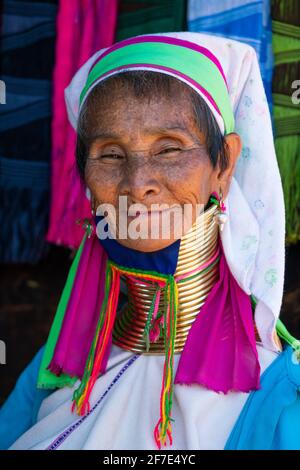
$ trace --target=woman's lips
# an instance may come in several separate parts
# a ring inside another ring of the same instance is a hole
[[[152,210],[140,211],[136,211],[135,214],[130,214],[130,210],[128,211],[128,215],[125,212],[125,216],[127,215],[128,219],[133,220],[137,218],[142,219],[150,217],[156,217],[165,216],[170,213],[173,213],[175,208],[177,209],[181,206],[176,205],[178,206],[171,206],[170,208],[158,210]]]

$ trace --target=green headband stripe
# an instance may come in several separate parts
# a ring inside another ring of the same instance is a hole
[[[226,85],[222,76],[217,66],[207,57],[199,52],[186,47],[158,42],[146,42],[140,43],[130,44],[112,51],[99,60],[93,67],[89,74],[85,85],[80,96],[80,106],[89,92],[91,85],[101,77],[118,67],[129,66],[136,64],[148,65],[154,67],[167,67],[177,74],[179,78],[184,76],[192,83],[196,86],[200,93],[211,96],[215,102],[219,110],[214,112],[221,114],[224,122],[225,134],[233,132],[234,128],[234,118]]]

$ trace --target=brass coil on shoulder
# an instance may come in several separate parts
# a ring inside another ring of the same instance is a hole
[[[113,331],[113,343],[125,349],[129,349],[136,353],[150,354],[165,354],[164,340],[160,337],[156,343],[150,343],[150,349],[146,353],[146,345],[143,334],[148,314],[156,288],[155,284],[151,285],[146,285],[138,280],[133,281],[123,276],[128,288],[128,302],[120,312],[118,312]],[[219,229],[214,217],[218,210],[218,206],[214,204],[200,214],[194,224],[181,240],[175,274],[175,278],[191,272],[208,261],[216,253],[218,246]],[[216,262],[212,263],[206,270],[178,282],[178,308],[175,344],[174,352],[178,353],[183,350],[189,331],[208,295],[218,278],[219,268],[219,262],[218,257]],[[159,304],[159,311],[164,311],[164,296],[162,291]]]

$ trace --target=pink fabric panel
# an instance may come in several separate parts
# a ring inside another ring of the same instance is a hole
[[[77,172],[75,160],[75,149],[76,135],[68,121],[64,97],[64,90],[69,84],[74,74],[88,58],[98,50],[112,44],[114,40],[117,16],[118,0],[60,0],[57,21],[56,59],[53,77],[53,91],[52,145],[51,178],[51,197],[50,218],[48,232],[46,237],[47,241],[72,248],[77,248],[80,244],[82,236],[82,229],[75,223],[78,218],[90,217],[90,205],[85,195],[84,188]]]

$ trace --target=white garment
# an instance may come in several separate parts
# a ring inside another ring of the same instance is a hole
[[[90,399],[91,413],[63,439],[57,449],[122,450],[158,450],[152,433],[158,420],[159,403],[164,355],[136,355],[113,344],[108,363],[106,373],[97,380]],[[198,385],[184,385],[174,384],[172,416],[175,421],[172,426],[173,444],[162,449],[177,450],[222,450],[245,403],[249,394],[241,392],[231,392],[227,394],[217,393]],[[79,381],[71,388],[66,387],[54,392],[42,402],[38,415],[38,422],[24,434],[11,446],[10,450],[44,450],[56,441],[58,437],[76,423],[80,422],[81,418],[71,412],[71,403],[73,391],[78,387]],[[257,343],[258,355],[262,373],[273,361],[280,354],[266,349]],[[129,360],[134,360],[117,380],[97,406],[92,410],[114,379]],[[176,373],[180,352],[174,355],[174,374]]]

